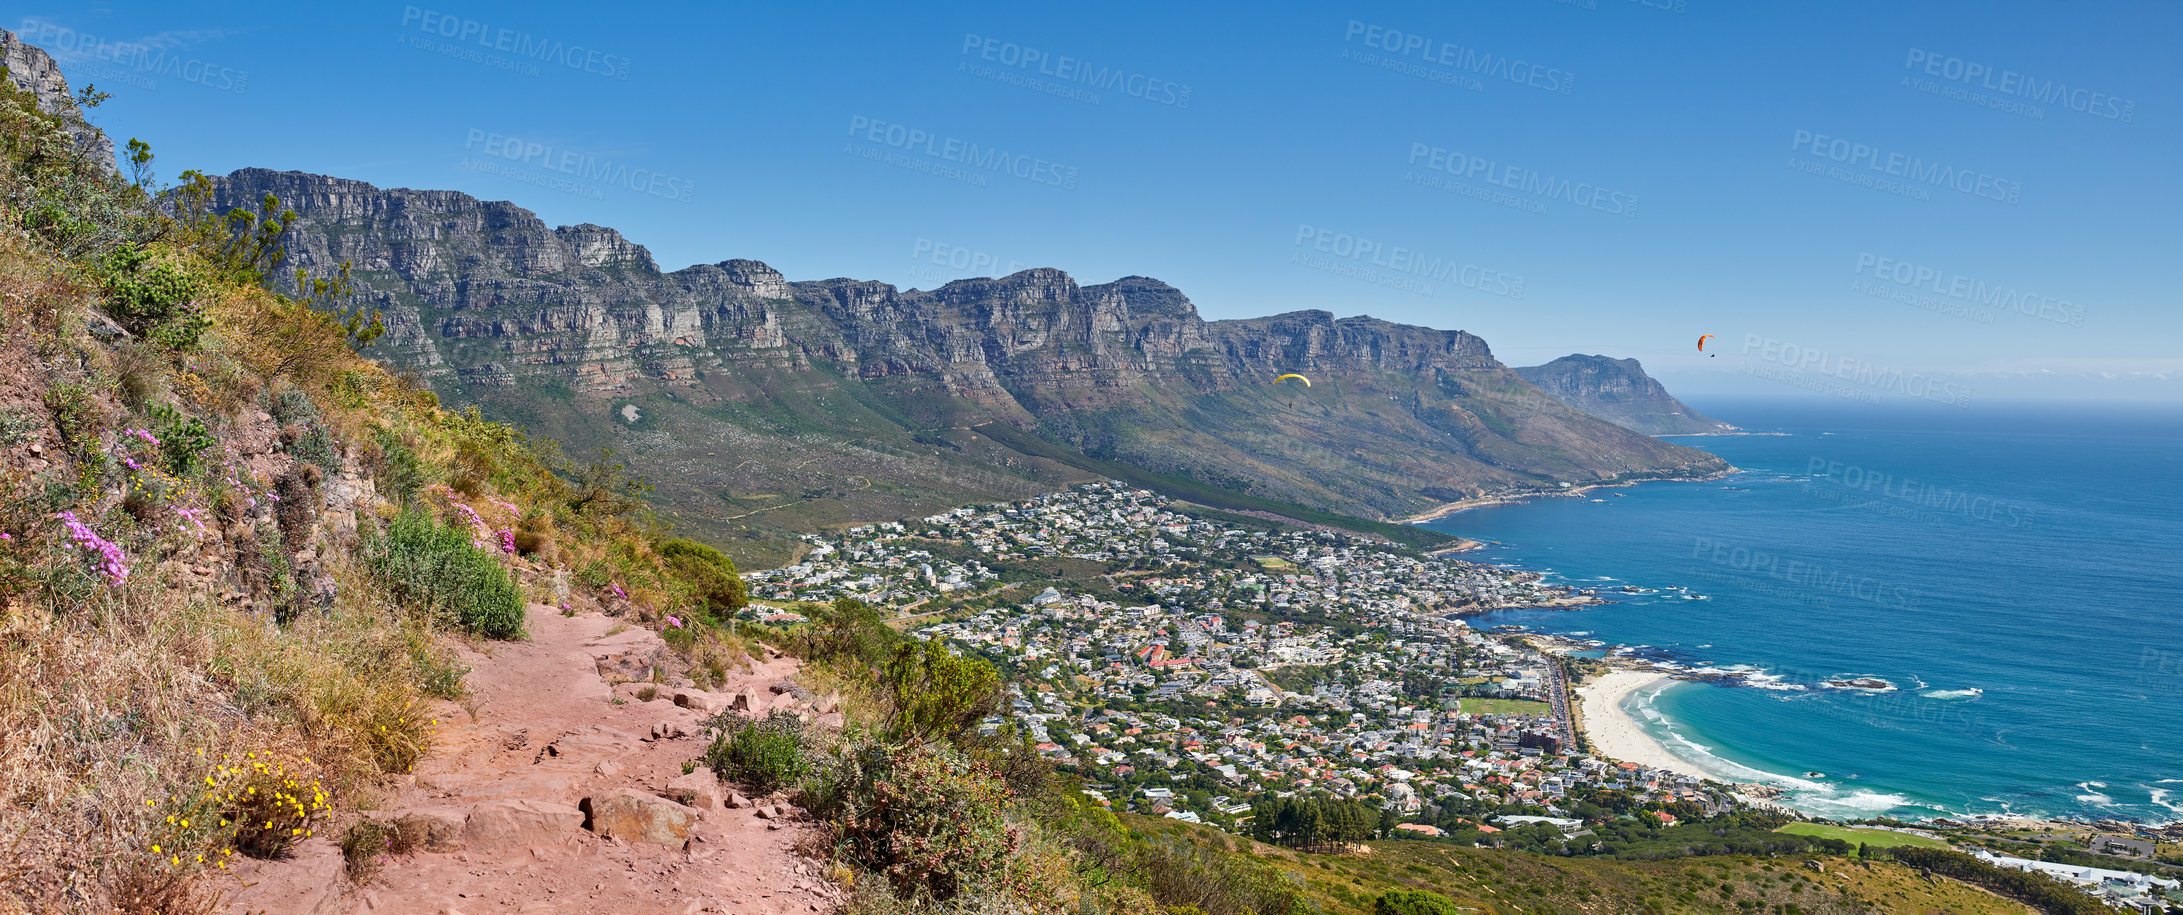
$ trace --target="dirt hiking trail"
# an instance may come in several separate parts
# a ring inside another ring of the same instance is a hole
[[[371,817],[386,822],[406,817],[431,835],[426,851],[386,858],[383,868],[362,887],[348,880],[336,835],[346,820],[324,827],[283,861],[240,861],[222,902],[235,915],[555,912],[670,913],[802,913],[832,910],[841,895],[797,849],[812,828],[780,798],[745,800],[701,767],[686,777],[682,767],[706,748],[699,721],[732,705],[762,715],[772,708],[791,708],[829,724],[839,716],[787,682],[799,667],[796,659],[775,655],[711,693],[659,684],[653,701],[637,699],[646,684],[610,681],[642,678],[666,648],[656,633],[593,611],[565,617],[554,607],[533,603],[528,612],[529,641],[487,643],[483,653],[464,648],[466,701],[433,703],[438,727],[434,748]]]

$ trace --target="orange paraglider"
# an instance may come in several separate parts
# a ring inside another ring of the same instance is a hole
[[[1698,338],[1697,347],[1700,352],[1704,352],[1704,347],[1707,340],[1711,339],[1715,335],[1709,334],[1703,334]],[[1716,354],[1707,354],[1711,356]]]

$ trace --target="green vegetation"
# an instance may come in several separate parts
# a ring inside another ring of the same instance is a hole
[[[1948,848],[1947,843],[1936,839],[1886,830],[1868,829],[1824,823],[1798,822],[1779,827],[1778,832],[1839,840],[1852,846],[1861,845],[1876,848],[1889,848],[1906,845],[1933,848]]]
[[[1260,798],[1252,804],[1251,837],[1267,843],[1291,847],[1312,848],[1333,846],[1381,837],[1392,824],[1392,817],[1368,804],[1342,801],[1327,797],[1271,797]]]
[[[733,562],[715,547],[676,537],[661,543],[657,549],[668,569],[689,588],[694,604],[714,620],[724,620],[748,604],[747,590]]]
[[[798,785],[810,767],[806,757],[804,727],[801,719],[792,714],[777,712],[763,719],[751,720],[731,712],[708,721],[706,725],[722,731],[704,754],[704,763],[722,779],[738,784],[759,795]]]
[[[883,675],[891,712],[888,723],[889,732],[900,739],[918,742],[937,740],[955,741],[963,737],[982,718],[999,709],[998,674],[989,662],[975,657],[951,655],[938,641],[897,645]]]
[[[472,544],[470,534],[441,523],[420,512],[402,512],[389,522],[385,534],[366,541],[364,557],[367,567],[401,605],[490,638],[516,638],[522,634],[524,611],[521,595],[507,570],[493,554]]]
[[[1374,903],[1372,915],[1456,915],[1470,910],[1437,893],[1423,890],[1391,890],[1381,895]]]
[[[1467,714],[1507,714],[1541,716],[1547,716],[1552,714],[1551,706],[1544,702],[1531,700],[1467,697],[1460,699],[1460,712]]]

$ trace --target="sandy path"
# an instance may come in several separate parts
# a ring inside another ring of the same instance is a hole
[[[592,612],[566,618],[553,608],[533,604],[528,619],[531,641],[488,644],[489,655],[465,651],[472,713],[456,702],[435,703],[440,730],[434,751],[382,810],[429,812],[466,824],[462,849],[393,858],[370,884],[357,888],[342,877],[340,852],[325,835],[305,843],[289,861],[248,863],[237,874],[254,885],[225,893],[229,912],[366,913],[608,912],[627,913],[798,913],[832,909],[836,893],[793,848],[810,830],[806,824],[757,818],[752,809],[703,809],[686,846],[601,838],[567,817],[582,799],[623,787],[655,795],[704,749],[701,736],[651,740],[654,724],[675,723],[695,735],[700,714],[672,703],[673,689],[662,687],[654,702],[637,701],[633,685],[610,687],[597,670],[595,656],[657,646],[657,635]],[[784,656],[732,677],[725,690],[709,695],[722,701],[746,687],[775,700],[765,687],[796,672],[796,661]]]

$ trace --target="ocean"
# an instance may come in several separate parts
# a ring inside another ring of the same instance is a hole
[[[2176,822],[2183,809],[2183,410],[2172,406],[1984,406],[1964,412],[1756,401],[1702,405],[1707,414],[1763,435],[1671,438],[1722,456],[1742,472],[1703,483],[1653,483],[1463,511],[1430,526],[1489,544],[1464,559],[1544,572],[1555,583],[1598,589],[1613,603],[1574,610],[1517,610],[1470,618],[1475,627],[1511,624],[1607,643],[1618,651],[1716,675],[1711,682],[1678,682],[1632,697],[1627,707],[1668,750],[1722,777],[1779,785],[1787,804],[1818,816],[1924,818],[1981,813]]]

